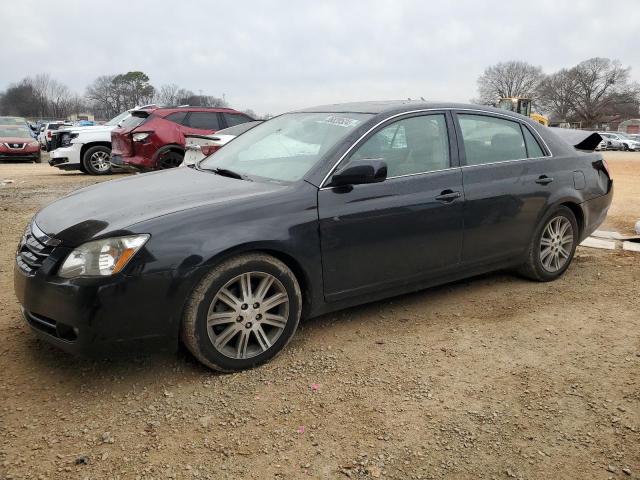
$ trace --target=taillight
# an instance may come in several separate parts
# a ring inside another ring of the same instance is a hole
[[[602,158],[591,163],[596,170],[599,170],[603,172],[610,179],[612,178],[610,172],[607,162]]]
[[[211,146],[201,146],[201,150],[202,154],[206,156],[210,155],[216,151],[221,147],[217,145],[213,145]]]
[[[51,138],[52,136],[52,134],[50,130],[48,131],[47,132],[47,138]]]

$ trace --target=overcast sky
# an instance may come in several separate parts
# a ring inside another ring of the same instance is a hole
[[[196,92],[225,97],[236,108],[275,114],[295,108],[319,104],[368,99],[424,98],[438,100],[467,101],[476,96],[476,79],[488,64],[518,58],[552,71],[594,56],[615,58],[632,67],[632,78],[640,81],[640,0],[617,0],[613,6],[596,0],[460,1],[408,0],[225,1],[155,0],[65,0],[50,2],[34,0],[0,0],[0,90],[28,75],[46,72],[79,93],[99,75],[141,70],[148,74],[154,87],[171,82]]]

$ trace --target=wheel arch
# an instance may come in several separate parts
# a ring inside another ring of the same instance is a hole
[[[184,155],[186,151],[183,145],[172,143],[170,144],[164,145],[157,150],[153,155],[153,164],[157,164],[159,157],[165,153],[172,151]]]
[[[218,253],[204,262],[201,268],[198,269],[198,278],[195,284],[199,283],[213,267],[233,257],[246,254],[259,253],[269,255],[281,261],[291,270],[299,284],[302,295],[302,314],[303,318],[311,311],[314,303],[314,296],[322,292],[317,292],[315,287],[321,286],[321,282],[314,282],[312,275],[303,265],[303,263],[292,253],[277,243],[270,242],[266,243],[258,242],[254,242],[231,247]]]
[[[82,163],[84,160],[84,156],[87,150],[93,147],[98,146],[102,146],[108,148],[110,151],[112,147],[111,142],[101,141],[94,141],[96,142],[91,142],[83,144],[80,151],[80,159]]]

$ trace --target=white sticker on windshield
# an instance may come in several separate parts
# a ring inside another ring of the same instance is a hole
[[[360,123],[360,120],[334,115],[328,115],[325,119],[317,121],[320,123],[324,123],[344,127],[346,128],[353,127]]]

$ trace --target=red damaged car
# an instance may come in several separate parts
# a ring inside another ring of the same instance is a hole
[[[231,108],[188,107],[150,108],[137,110],[116,129],[111,132],[112,145],[111,164],[116,167],[146,171],[176,167],[182,163],[185,152],[185,134],[209,135],[221,129],[254,120],[250,117]]]
[[[37,139],[35,139],[27,126],[19,125],[0,125],[0,160],[11,160],[32,161],[36,163],[41,163],[41,158],[40,145]]]

